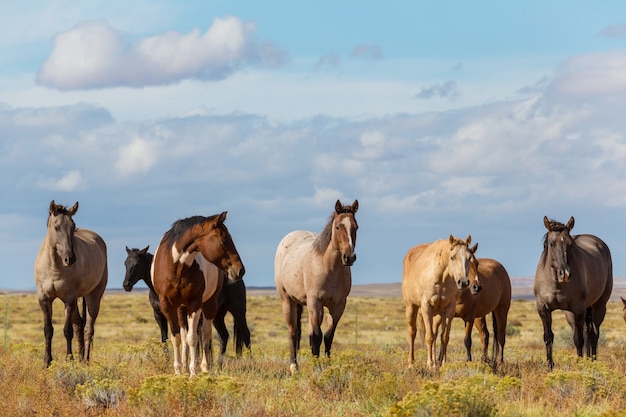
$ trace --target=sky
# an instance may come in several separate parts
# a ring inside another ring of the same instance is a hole
[[[109,288],[121,288],[127,246],[153,250],[174,221],[194,215],[208,216],[228,211],[226,223],[246,267],[247,286],[273,286],[273,261],[277,243],[292,229],[322,230],[338,199],[345,205],[359,200],[357,258],[352,270],[354,284],[401,282],[403,257],[412,246],[455,235],[479,243],[477,256],[498,259],[513,277],[533,277],[542,248],[543,216],[563,222],[575,217],[573,232],[599,235],[612,249],[615,276],[626,276],[625,244],[626,172],[626,2],[539,1],[513,2],[480,1],[394,2],[331,1],[301,2],[273,1],[44,1],[0,2],[0,290],[34,290],[33,265],[45,233],[50,200],[69,206],[79,201],[76,226],[97,231],[108,244]]]

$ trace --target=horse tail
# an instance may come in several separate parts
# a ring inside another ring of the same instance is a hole
[[[297,304],[296,312],[297,340],[296,349],[299,350],[300,346],[301,333],[302,329],[301,319],[303,310],[303,306],[301,304]]]

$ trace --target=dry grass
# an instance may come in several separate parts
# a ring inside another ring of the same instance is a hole
[[[611,302],[602,331],[598,362],[575,358],[569,329],[561,312],[554,313],[556,370],[547,372],[541,324],[532,301],[514,301],[511,308],[504,366],[493,368],[489,364],[464,362],[463,323],[457,319],[453,324],[447,364],[438,373],[426,370],[424,349],[417,350],[417,366],[411,370],[406,368],[407,345],[404,306],[400,297],[351,297],[337,332],[331,361],[311,359],[304,336],[299,358],[301,369],[294,377],[288,374],[288,339],[276,296],[255,295],[248,298],[248,318],[252,334],[253,351],[236,360],[231,347],[223,367],[194,379],[174,376],[171,361],[171,347],[157,341],[159,334],[145,293],[106,293],[97,323],[92,363],[87,365],[64,360],[63,318],[62,303],[54,303],[55,335],[53,342],[53,366],[43,369],[43,344],[42,315],[34,294],[0,294],[0,316],[4,319],[6,305],[9,313],[5,348],[0,350],[0,373],[3,383],[0,389],[0,416],[42,415],[51,416],[99,415],[112,416],[181,416],[185,415],[270,416],[355,416],[378,415],[401,416],[625,416],[626,402],[626,325],[622,320],[621,302]],[[474,334],[474,357],[479,357],[480,341]]]

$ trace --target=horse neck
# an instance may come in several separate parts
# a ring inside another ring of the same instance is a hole
[[[152,283],[150,269],[151,271],[151,266],[153,259],[153,255],[149,253],[147,253],[142,261],[145,264],[146,268],[146,273],[141,275],[143,275],[142,279],[148,287],[149,289],[154,291],[154,288]]]

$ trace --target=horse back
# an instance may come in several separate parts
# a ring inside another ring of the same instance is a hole
[[[501,263],[496,260],[488,258],[479,258],[478,273],[482,289],[480,293],[475,295],[474,298],[476,305],[476,317],[482,317],[495,310],[500,308],[508,310],[510,306],[512,293],[510,278],[507,271]]]
[[[274,275],[276,287],[281,298],[290,297],[301,303],[306,303],[305,275],[308,271],[311,258],[314,254],[312,252],[312,246],[317,234],[308,231],[300,230],[289,232],[280,242],[276,251],[274,265]]]
[[[425,292],[432,292],[443,277],[443,271],[440,267],[439,258],[441,254],[440,247],[444,240],[439,240],[432,243],[421,244],[415,246],[408,251],[404,258],[403,265],[402,290],[405,301],[419,302]]]

